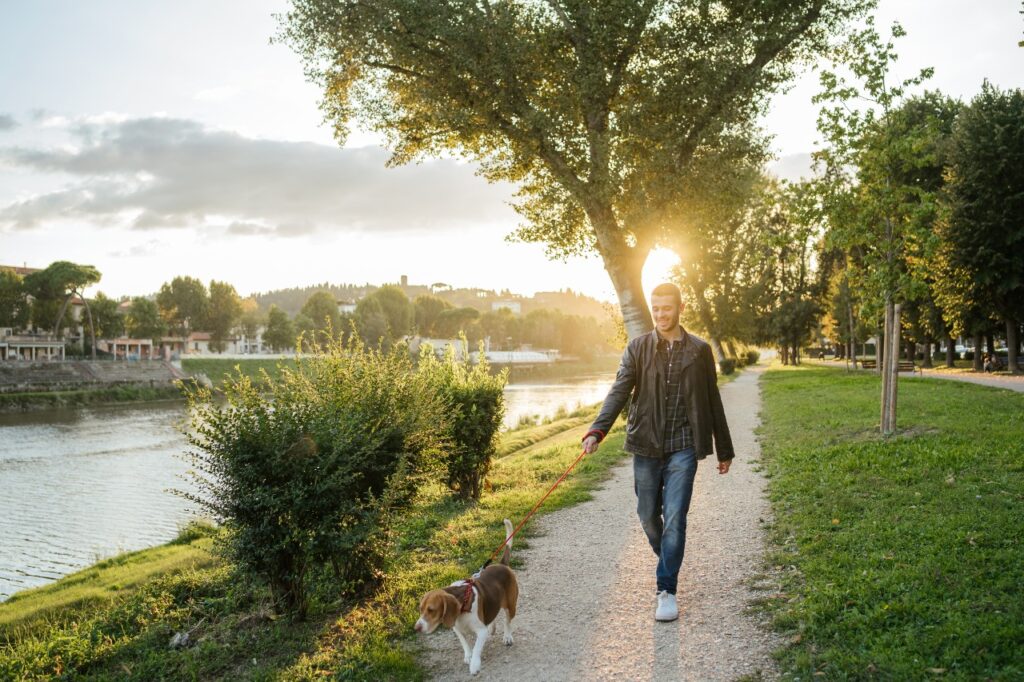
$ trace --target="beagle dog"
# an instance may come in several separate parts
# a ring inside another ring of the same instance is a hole
[[[506,540],[500,563],[489,565],[471,579],[456,581],[446,588],[432,590],[423,595],[419,604],[420,617],[415,624],[415,631],[427,634],[432,633],[441,623],[453,629],[464,650],[464,661],[469,664],[470,674],[477,675],[481,666],[481,653],[489,635],[493,634],[497,616],[504,611],[503,640],[507,646],[513,643],[512,620],[515,616],[518,594],[518,587],[515,575],[509,565],[513,524],[505,518]],[[471,633],[475,634],[474,646],[470,647],[467,637]]]

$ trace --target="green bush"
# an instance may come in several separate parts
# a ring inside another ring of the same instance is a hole
[[[390,352],[365,348],[355,334],[346,341],[329,341],[326,349],[313,342],[309,359],[296,358],[295,368],[281,367],[276,381],[264,376],[260,389],[238,369],[222,383],[225,402],[215,402],[209,389],[197,389],[188,395],[192,428],[185,436],[197,450],[188,452],[200,492],[178,494],[200,505],[226,528],[217,545],[238,569],[269,584],[276,608],[304,616],[307,608],[307,581],[315,570],[330,565],[334,569],[339,590],[353,592],[378,580],[388,544],[386,536],[395,514],[406,508],[420,482],[437,475],[447,441],[448,428],[443,401],[426,379],[414,370],[407,349]]]
[[[746,365],[755,365],[759,360],[759,351],[752,349],[745,352],[746,359]]]
[[[736,367],[736,360],[733,358],[727,358],[719,362],[720,371],[723,375],[727,375],[731,374],[735,371]]]
[[[447,485],[464,499],[479,499],[483,482],[496,452],[498,434],[501,428],[505,412],[504,391],[509,371],[507,367],[496,376],[491,376],[481,342],[477,364],[456,360],[453,346],[447,346],[443,360],[438,360],[428,346],[421,348],[418,371],[429,379],[448,406],[450,430],[448,434],[451,444],[446,459]],[[463,335],[463,348],[467,345]]]

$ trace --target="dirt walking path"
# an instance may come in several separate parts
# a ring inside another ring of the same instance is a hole
[[[636,518],[631,463],[621,464],[592,500],[536,519],[529,549],[512,550],[525,563],[517,573],[520,584],[519,613],[515,620],[515,644],[507,648],[501,643],[501,625],[483,650],[481,674],[471,679],[455,634],[443,629],[425,638],[424,665],[435,680],[732,680],[744,674],[771,680],[777,676],[769,652],[782,643],[757,616],[744,613],[747,605],[757,594],[747,585],[764,549],[764,525],[770,518],[763,477],[755,468],[760,452],[754,435],[760,404],[758,381],[763,368],[754,366],[721,389],[737,456],[728,475],[718,475],[713,455],[699,463],[688,523],[687,542],[678,595],[680,618],[672,623],[655,622],[655,560]]]
[[[979,374],[958,373],[927,370],[923,371],[923,377],[958,381],[1006,389],[1019,392],[1024,392],[1024,376]]]
[[[987,374],[938,370],[934,369],[923,369],[919,375],[926,378],[956,381],[1006,389],[1018,392],[1024,392],[1024,375],[996,374]],[[841,361],[827,360],[819,360],[811,358],[805,360],[813,364],[828,367],[841,369],[845,366]],[[900,373],[901,378],[906,376],[913,377],[910,373]]]

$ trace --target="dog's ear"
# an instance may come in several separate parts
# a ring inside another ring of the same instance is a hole
[[[457,599],[452,595],[445,593],[442,600],[443,604],[442,609],[442,621],[446,626],[450,628],[454,626],[460,612],[460,605]]]

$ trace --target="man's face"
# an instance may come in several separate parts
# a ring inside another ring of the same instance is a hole
[[[681,306],[677,305],[673,296],[669,295],[652,295],[651,300],[651,310],[655,324],[660,331],[665,332],[671,332],[679,323],[679,319],[681,311]]]

